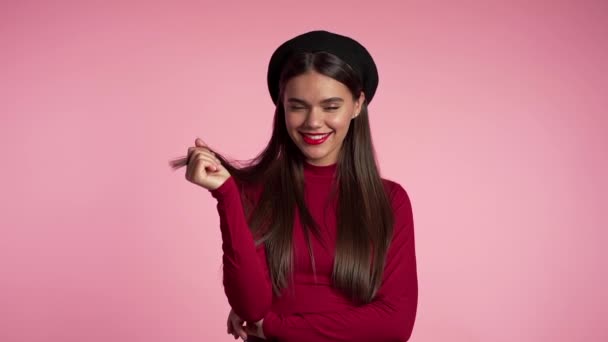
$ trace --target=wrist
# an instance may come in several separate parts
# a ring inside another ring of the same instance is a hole
[[[224,197],[228,195],[234,191],[238,192],[238,188],[236,185],[235,181],[232,176],[230,176],[219,186],[215,189],[209,190],[212,196],[217,199]]]

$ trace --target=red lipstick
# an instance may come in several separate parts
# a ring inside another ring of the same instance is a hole
[[[324,134],[307,134],[300,132],[303,138],[304,142],[310,145],[317,145],[321,144],[327,140],[331,135],[333,132],[328,133]]]

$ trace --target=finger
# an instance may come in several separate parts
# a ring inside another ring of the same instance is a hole
[[[247,337],[247,334],[243,326],[243,324],[244,322],[233,321],[233,329],[237,335],[244,339],[248,338]]]
[[[231,311],[231,314],[229,314],[227,323],[228,327],[228,333],[232,335],[235,338],[233,339],[238,339],[239,336],[238,335],[235,331],[233,327],[233,316]]]
[[[189,146],[187,155],[188,160],[191,160],[193,154],[203,153],[213,159],[216,163],[221,164],[221,162],[215,155],[215,153],[206,148],[202,147],[190,147]]]
[[[214,159],[208,156],[201,153],[202,154],[196,154],[195,159],[195,160],[199,160],[204,161],[204,166],[205,168],[209,168],[210,170],[215,171],[219,170],[219,167],[221,164],[216,163]]]
[[[231,329],[231,333],[230,333],[234,338],[235,340],[239,338],[238,334]]]
[[[194,163],[192,163],[190,154],[188,156],[186,162],[186,167],[185,178],[190,181],[192,178],[193,171],[194,167]]]
[[[197,149],[192,150],[190,153],[189,160],[189,164],[191,160],[192,161],[202,158],[209,161],[215,165],[222,165],[216,159],[216,158],[207,151],[203,150],[197,148]]]
[[[232,326],[232,323],[230,323],[230,327],[229,334],[230,334],[235,338],[233,339],[238,339],[239,336],[238,335],[234,330]]]
[[[197,155],[196,150],[193,150],[189,149],[188,157],[187,158],[187,162],[186,179],[190,180],[193,179],[194,172],[197,165]]]
[[[234,322],[233,321],[232,334],[236,340],[237,339],[240,337],[244,339],[248,338],[247,337],[247,333],[242,329],[242,327]]]
[[[216,155],[217,154],[208,147],[209,146],[203,145],[198,145],[194,147],[191,147],[191,149],[201,150],[209,154],[210,156],[215,157]]]
[[[207,150],[196,150],[192,153],[199,155],[197,154],[200,154],[206,157],[210,160],[214,162],[215,164],[222,165],[222,162],[209,151]]]
[[[186,174],[186,179],[191,180],[195,179],[195,176],[197,176],[197,173],[202,175],[203,177],[207,177],[209,172],[213,172],[218,170],[214,162],[211,161],[204,157],[197,156],[195,155],[190,162],[187,169]]]
[[[202,147],[207,145],[201,138],[197,137],[195,140],[195,145],[198,146]]]
[[[210,156],[214,156],[213,152],[208,149],[209,148],[197,146],[193,146],[188,148],[188,156],[192,154],[194,151],[198,151],[206,153],[210,155]]]

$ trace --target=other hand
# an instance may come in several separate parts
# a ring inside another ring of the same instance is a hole
[[[195,146],[188,148],[187,167],[185,176],[187,180],[209,190],[214,190],[218,188],[231,176],[227,169],[223,167],[219,159],[216,158],[213,152],[209,150],[201,139],[197,138],[195,141]]]
[[[242,319],[231,309],[227,321],[227,333],[233,335],[236,340],[240,337],[245,341],[249,334],[260,338],[265,339],[262,328],[263,324],[263,319],[253,324],[247,323]]]

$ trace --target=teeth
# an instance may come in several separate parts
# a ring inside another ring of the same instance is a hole
[[[306,134],[306,136],[311,138],[315,140],[319,140],[327,136],[328,135],[330,134],[328,133],[326,134],[316,135],[312,135]]]

